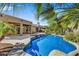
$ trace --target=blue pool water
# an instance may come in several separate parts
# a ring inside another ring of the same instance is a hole
[[[27,45],[24,49],[25,52],[28,53],[33,56],[48,56],[51,51],[57,49],[55,50],[59,50],[67,54],[72,51],[76,50],[76,47],[72,44],[64,40],[64,38],[59,36],[53,35],[43,35],[45,36],[40,36],[40,37],[35,39],[29,43],[28,48]]]

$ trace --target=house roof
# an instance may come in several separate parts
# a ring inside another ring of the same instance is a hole
[[[19,22],[23,22],[26,23],[26,22],[30,24],[32,24],[32,22],[30,21],[26,21],[28,20],[23,19],[13,16],[4,14],[0,14],[0,16],[6,18],[1,20],[3,20],[7,21],[7,20],[15,22],[15,21]]]

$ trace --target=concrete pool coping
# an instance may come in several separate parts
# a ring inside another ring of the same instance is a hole
[[[73,56],[77,53],[79,52],[79,47],[77,43],[69,41],[65,39],[66,41],[74,45],[77,49],[67,54],[67,56]]]

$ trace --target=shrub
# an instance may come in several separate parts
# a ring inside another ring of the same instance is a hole
[[[66,38],[68,40],[75,42],[79,42],[79,34],[78,33],[70,32],[66,34],[65,33],[64,38]]]

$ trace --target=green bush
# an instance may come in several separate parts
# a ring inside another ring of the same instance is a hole
[[[70,32],[66,34],[65,33],[64,38],[66,38],[68,40],[75,42],[79,42],[79,34],[78,33]]]
[[[79,42],[79,34],[76,34],[76,41]]]

